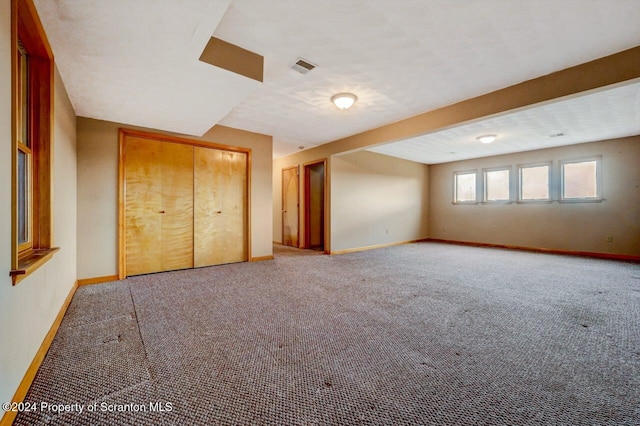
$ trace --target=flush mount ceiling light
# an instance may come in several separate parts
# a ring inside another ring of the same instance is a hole
[[[340,93],[331,97],[331,101],[341,110],[345,110],[349,108],[356,102],[357,98],[354,94],[348,93]]]
[[[491,134],[487,135],[483,135],[476,138],[478,140],[482,143],[487,144],[494,142],[497,137],[498,136],[494,134]]]

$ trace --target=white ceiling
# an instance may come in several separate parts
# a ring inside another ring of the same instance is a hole
[[[277,157],[364,131],[639,45],[640,41],[640,1],[636,0],[343,0],[36,0],[62,76],[78,115],[198,135],[216,123],[274,136],[274,153]],[[483,155],[464,143],[474,131],[499,125],[500,140],[490,146],[493,154],[532,149],[539,135],[564,132],[568,135],[552,141],[561,144],[582,142],[581,137],[595,132],[588,127],[597,110],[616,120],[635,118],[635,123],[615,124],[599,121],[596,127],[601,140],[623,131],[639,134],[637,84],[623,93],[597,94],[571,99],[567,105],[546,105],[539,112],[531,109],[427,136],[435,139],[419,152],[433,157],[409,157],[427,163],[455,160],[448,153],[469,150],[465,157]],[[265,57],[264,84],[259,83],[196,61],[211,34]],[[343,91],[354,92],[360,100],[348,111],[338,111],[330,102],[331,95]],[[305,76],[288,67],[300,56],[319,66]],[[409,156],[407,144],[384,148],[389,155]],[[635,112],[621,111],[613,104],[622,98],[630,100]]]

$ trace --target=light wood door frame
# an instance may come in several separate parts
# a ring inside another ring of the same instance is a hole
[[[310,188],[309,171],[311,167],[319,164],[323,165],[324,172],[323,181],[323,209],[322,213],[323,235],[323,250],[325,253],[329,253],[328,246],[327,247],[328,241],[327,235],[328,231],[328,212],[327,185],[328,179],[327,158],[305,163],[302,166],[303,173],[304,203],[304,240],[301,246],[303,248],[311,248],[310,241],[310,232],[311,230],[309,225],[310,219]]]
[[[118,237],[118,279],[122,279],[126,278],[126,225],[125,220],[126,182],[125,178],[126,152],[126,141],[127,137],[134,137],[150,139],[165,142],[183,144],[227,151],[246,153],[247,157],[246,174],[246,197],[245,202],[246,210],[245,215],[247,258],[248,262],[252,259],[251,252],[251,186],[252,150],[248,148],[244,148],[226,145],[200,140],[195,140],[156,133],[120,128],[119,133],[118,190]]]
[[[281,172],[282,176],[281,180],[282,186],[281,196],[282,200],[282,212],[281,216],[282,220],[282,243],[286,245],[285,242],[285,213],[290,213],[287,211],[288,207],[286,204],[286,194],[285,181],[284,177],[286,171],[295,170],[296,176],[296,209],[295,213],[297,220],[297,225],[296,236],[297,244],[293,247],[300,247],[301,244],[300,235],[300,179],[299,166],[297,165],[291,167],[283,168]]]

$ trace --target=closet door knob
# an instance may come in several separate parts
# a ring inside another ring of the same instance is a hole
[[[161,214],[165,214],[165,212],[166,211],[162,210],[158,212]]]

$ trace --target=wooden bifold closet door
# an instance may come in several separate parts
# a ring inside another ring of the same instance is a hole
[[[246,210],[247,178],[247,154],[243,152],[234,152],[139,137],[127,136],[125,140],[124,171],[125,196],[124,201],[125,253],[126,276],[243,261],[247,260]]]
[[[246,205],[246,171],[247,162],[246,153],[217,150],[199,147],[194,147],[195,210],[194,225],[195,229],[194,262],[196,267],[237,262],[247,260],[245,215]]]

